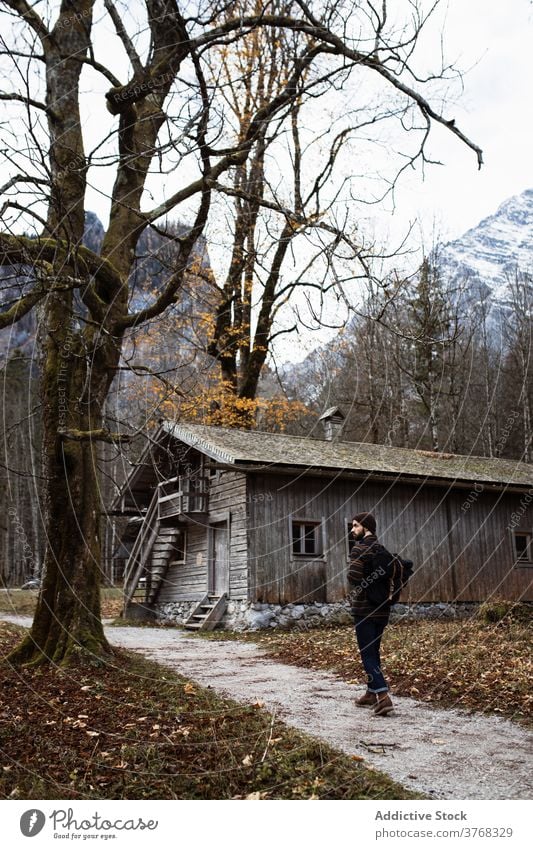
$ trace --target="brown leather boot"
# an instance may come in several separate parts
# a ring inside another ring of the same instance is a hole
[[[377,716],[385,716],[392,712],[394,708],[393,704],[387,692],[377,694],[377,698],[376,702],[374,706],[374,714]]]
[[[377,694],[367,690],[364,695],[357,699],[355,703],[357,706],[366,707],[374,706],[377,701]]]

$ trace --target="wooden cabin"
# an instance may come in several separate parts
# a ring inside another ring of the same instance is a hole
[[[162,423],[115,501],[115,511],[128,518],[129,539],[134,523],[139,528],[126,566],[124,590],[127,615],[146,614],[208,628],[221,621],[235,628],[271,624],[275,616],[264,616],[265,610],[300,616],[310,606],[326,612],[346,605],[346,577],[352,515],[364,510],[376,515],[379,539],[390,549],[413,559],[416,571],[405,593],[406,603],[479,602],[491,599],[533,600],[533,467],[524,463],[342,441],[336,408],[325,413],[327,440],[191,424]]]

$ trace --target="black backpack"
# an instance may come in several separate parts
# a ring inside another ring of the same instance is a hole
[[[395,553],[392,557],[387,568],[387,575],[390,581],[390,593],[389,597],[392,605],[398,603],[402,590],[407,584],[414,571],[414,565],[412,561],[408,559],[402,558],[399,554]]]
[[[402,590],[407,584],[414,570],[413,561],[402,558],[398,553],[390,553],[381,545],[365,569],[365,579],[367,583],[366,592],[367,599],[371,604],[380,605],[387,603],[393,605],[398,603]]]

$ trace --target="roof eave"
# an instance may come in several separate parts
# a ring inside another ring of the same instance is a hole
[[[289,474],[297,470],[301,473],[312,476],[327,477],[340,477],[364,480],[370,478],[378,479],[384,482],[422,484],[443,487],[452,487],[464,489],[471,489],[477,485],[481,485],[496,490],[523,492],[533,489],[533,481],[529,483],[508,482],[485,479],[438,477],[434,475],[430,476],[425,476],[404,472],[382,472],[378,470],[360,469],[350,469],[334,467],[314,467],[302,464],[265,464],[260,461],[252,461],[236,460],[229,468],[252,472],[260,471],[266,474]]]
[[[505,491],[522,493],[533,488],[533,483],[523,483],[477,478],[456,478],[433,475],[423,475],[405,472],[385,472],[369,469],[348,469],[340,467],[314,467],[306,464],[290,463],[266,463],[261,460],[240,459],[187,429],[186,425],[163,422],[161,426],[168,434],[199,450],[215,462],[217,467],[250,472],[261,471],[266,474],[289,474],[297,470],[301,473],[308,475],[335,477],[336,476],[355,479],[379,478],[382,482],[422,484],[433,486],[469,489],[479,484],[496,491]]]
[[[232,465],[236,463],[236,458],[227,452],[213,445],[206,440],[193,433],[184,426],[178,424],[166,423],[162,424],[168,434],[184,442],[191,447],[199,450],[213,460]]]

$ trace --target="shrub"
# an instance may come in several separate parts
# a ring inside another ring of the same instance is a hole
[[[495,623],[503,621],[505,619],[512,619],[520,621],[531,621],[533,609],[530,604],[501,599],[484,602],[479,608],[478,613],[478,618],[485,623]]]

